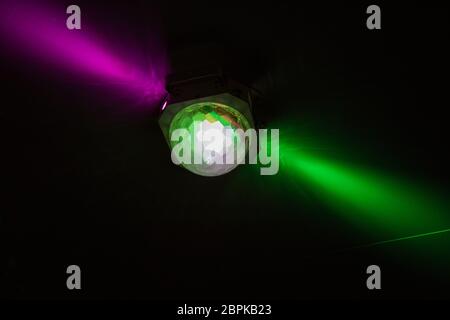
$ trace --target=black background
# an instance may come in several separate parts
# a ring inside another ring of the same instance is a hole
[[[261,177],[256,170],[240,168],[227,175],[208,179],[194,175],[172,164],[169,151],[154,116],[142,114],[137,117],[119,112],[124,101],[104,98],[85,83],[51,73],[2,52],[1,142],[2,182],[0,294],[8,298],[100,298],[207,299],[248,298],[256,299],[299,298],[406,298],[449,297],[449,278],[444,259],[450,248],[448,234],[415,241],[440,250],[443,260],[409,259],[414,253],[398,254],[411,247],[401,244],[337,253],[339,249],[368,242],[365,237],[341,221],[318,202],[305,203],[285,190],[290,186],[272,177]],[[161,25],[161,37],[171,58],[181,51],[211,45],[225,48],[228,63],[241,72],[244,80],[254,83],[270,74],[274,83],[266,101],[254,111],[262,123],[285,118],[301,123],[305,118],[321,124],[321,136],[349,138],[349,144],[376,163],[426,181],[446,190],[449,171],[447,110],[448,104],[448,10],[438,5],[405,3],[382,4],[382,30],[370,31],[365,26],[367,4],[283,2],[166,2],[158,4],[143,1],[118,3],[77,1],[81,8],[104,31],[114,30],[118,40],[122,36],[144,41],[154,23]],[[367,291],[365,269],[370,263],[382,266],[382,291]],[[69,291],[66,287],[66,266],[78,264],[82,270],[82,291]],[[63,11],[68,4],[58,3]]]

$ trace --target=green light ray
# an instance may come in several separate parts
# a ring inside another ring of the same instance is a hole
[[[318,155],[317,149],[310,149],[295,141],[293,136],[288,136],[280,139],[280,157],[282,169],[286,170],[296,183],[312,190],[320,200],[337,210],[345,218],[362,230],[371,232],[378,237],[397,236],[401,234],[423,233],[432,230],[440,229],[444,226],[450,225],[446,206],[430,192],[428,188],[418,187],[414,184],[403,182],[390,176],[372,169],[351,165],[345,165],[331,155]]]
[[[424,233],[408,236],[392,239],[380,241],[375,242],[350,248],[350,249],[347,250],[355,249],[372,247],[374,246],[386,244],[398,242],[413,239],[422,238],[431,236],[450,232],[450,228],[448,229],[441,230],[430,232]]]

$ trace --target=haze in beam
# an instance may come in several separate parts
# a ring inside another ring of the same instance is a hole
[[[448,205],[444,199],[437,194],[433,193],[431,188],[409,179],[404,180],[389,174],[383,169],[346,163],[334,152],[326,152],[317,145],[313,146],[310,139],[306,145],[301,136],[280,127],[280,173],[282,178],[290,177],[295,186],[292,191],[298,188],[303,192],[307,190],[314,193],[316,198],[339,214],[345,220],[351,223],[363,233],[367,233],[372,238],[384,239],[392,237],[406,237],[421,233],[430,233],[438,230],[447,229],[450,225],[450,220],[448,216]]]
[[[97,86],[111,86],[109,92],[131,94],[135,100],[149,104],[159,100],[165,95],[164,84],[166,69],[162,49],[155,48],[149,55],[153,57],[154,65],[138,65],[137,61],[123,56],[118,55],[119,50],[106,47],[101,40],[92,33],[92,28],[82,28],[82,30],[68,30],[66,26],[66,20],[68,16],[63,8],[56,10],[47,6],[30,2],[4,1],[0,5],[0,37],[6,48],[25,57],[33,63],[40,63],[50,68],[47,70],[59,73],[64,71],[69,72],[71,77],[78,76],[85,82],[86,78]]]

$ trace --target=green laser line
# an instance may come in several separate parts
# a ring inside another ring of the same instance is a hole
[[[365,248],[374,246],[379,245],[396,242],[406,240],[417,238],[419,238],[442,233],[450,232],[450,228],[448,229],[447,229],[431,232],[418,234],[416,235],[402,237],[388,240],[380,241],[368,244],[357,246],[350,249],[352,249]]]

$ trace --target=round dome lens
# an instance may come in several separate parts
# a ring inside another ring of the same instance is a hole
[[[182,155],[176,153],[172,155],[179,159],[179,161],[185,168],[194,173],[205,176],[216,176],[224,174],[234,169],[239,163],[239,158],[236,154],[237,149],[246,150],[244,137],[240,134],[236,134],[236,130],[241,129],[243,133],[251,127],[248,120],[238,111],[233,108],[223,104],[212,102],[203,102],[201,103],[196,103],[186,107],[178,112],[170,124],[169,137],[173,137],[173,133],[178,129],[185,129],[188,135],[184,136],[184,143],[188,143],[190,152],[189,163],[181,161]],[[180,141],[171,139],[171,148],[173,149]]]

